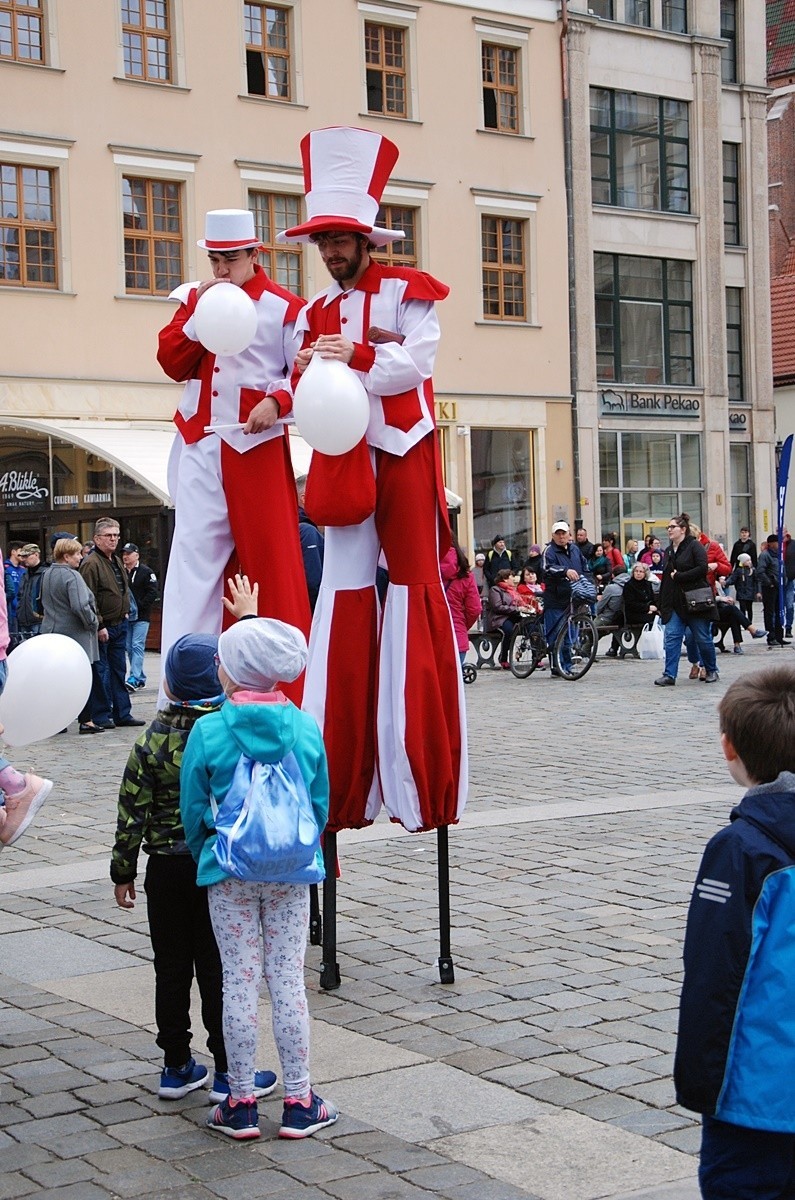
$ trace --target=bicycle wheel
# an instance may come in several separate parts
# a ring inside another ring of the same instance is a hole
[[[511,671],[515,677],[522,679],[530,676],[544,656],[546,649],[543,637],[538,629],[524,622],[520,622],[514,629],[509,643],[508,660]]]
[[[562,626],[555,641],[553,656],[555,669],[567,680],[576,680],[582,678],[587,672],[595,660],[599,638],[591,615],[580,612],[569,616]]]

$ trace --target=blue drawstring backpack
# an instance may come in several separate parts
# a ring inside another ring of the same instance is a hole
[[[214,851],[216,861],[225,874],[244,881],[276,883],[308,884],[321,882],[325,876],[320,850],[320,834],[306,785],[294,754],[290,752],[276,763],[260,763],[241,753],[229,790],[220,805],[210,799],[217,833]]]

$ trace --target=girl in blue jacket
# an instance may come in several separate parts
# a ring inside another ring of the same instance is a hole
[[[228,703],[195,725],[188,740],[181,771],[181,813],[187,843],[198,865],[197,883],[208,887],[209,910],[223,966],[223,1029],[227,1053],[230,1096],[213,1110],[207,1125],[235,1139],[259,1138],[258,1113],[254,1091],[258,993],[262,968],[260,938],[264,949],[264,973],[271,999],[274,1036],[281,1064],[285,1098],[279,1137],[304,1138],[337,1120],[337,1111],[311,1091],[309,1069],[309,1018],[304,982],[304,956],[308,923],[308,883],[264,883],[232,878],[221,869],[213,851],[216,839],[214,812],[227,795],[241,756],[262,764],[277,764],[291,752],[303,779],[320,832],[325,827],[328,810],[328,778],[325,751],[316,721],[293,705],[277,688],[277,681],[292,682],[304,671],[307,655],[306,639],[298,629],[274,619],[246,619],[222,634],[218,644],[218,675]]]

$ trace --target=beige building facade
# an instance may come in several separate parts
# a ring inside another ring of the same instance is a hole
[[[365,125],[396,141],[401,156],[383,199],[382,220],[409,232],[391,260],[425,269],[452,287],[440,311],[442,339],[435,375],[437,419],[447,487],[462,498],[458,533],[471,553],[502,533],[520,552],[545,537],[554,518],[574,515],[560,24],[554,0],[500,0],[482,6],[463,0],[284,0],[274,5],[234,0],[28,0],[3,2],[0,27],[0,330],[0,538],[42,539],[55,529],[74,530],[87,539],[95,517],[112,512],[155,567],[164,567],[172,516],[164,471],[178,389],[164,378],[155,359],[157,334],[175,309],[167,294],[180,282],[209,277],[205,253],[197,248],[206,209],[251,207],[265,248],[262,261],[274,279],[308,297],[328,282],[314,248],[276,247],[275,235],[304,214],[299,142],[308,129],[329,124]],[[308,450],[296,437],[295,467],[305,468]]]
[[[715,537],[731,546],[745,523],[760,540],[775,523],[774,429],[770,339],[765,101],[765,24],[762,0],[577,0],[569,9],[568,45],[576,313],[576,419],[579,441],[579,503],[585,524],[619,531],[623,541],[653,531],[664,535],[666,519],[684,509]]]

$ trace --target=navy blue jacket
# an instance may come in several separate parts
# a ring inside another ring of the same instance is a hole
[[[685,1107],[743,1127],[776,1132],[795,1133],[795,775],[783,772],[775,782],[751,789],[731,814],[731,824],[712,838],[705,851],[690,906],[684,948],[685,973],[681,999],[674,1077],[678,1102]]]
[[[744,601],[753,601],[759,589],[757,584],[756,573],[753,567],[749,568],[744,568],[738,565],[725,580],[726,585],[735,587],[736,599]]]
[[[580,576],[588,576],[587,564],[578,546],[574,542],[562,547],[550,542],[543,550],[541,566],[543,580],[545,585],[544,604],[545,609],[561,609],[569,607],[571,599],[571,582],[565,575],[570,568],[576,570]]]
[[[299,506],[299,535],[302,553],[304,570],[309,598],[311,611],[314,612],[321,582],[324,559],[324,537],[314,523],[309,520],[303,508]]]

